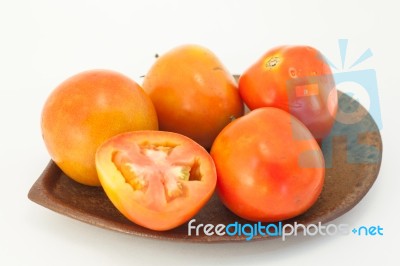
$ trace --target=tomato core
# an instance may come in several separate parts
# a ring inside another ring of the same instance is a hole
[[[148,145],[144,144],[137,147],[140,151],[138,154],[136,149],[120,151],[115,151],[112,158],[113,162],[125,179],[125,182],[131,186],[134,191],[144,195],[144,204],[149,208],[157,210],[161,209],[171,201],[179,197],[183,197],[186,193],[185,182],[190,181],[200,181],[202,177],[199,167],[198,160],[194,160],[190,163],[177,163],[170,159],[170,155],[175,147],[162,145]]]

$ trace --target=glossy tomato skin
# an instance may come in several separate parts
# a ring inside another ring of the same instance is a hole
[[[237,118],[243,115],[244,107],[238,92],[236,81],[215,55],[208,49],[198,45],[184,45],[175,48],[160,56],[152,66],[146,75],[142,86],[150,96],[154,104],[158,114],[160,130],[175,132],[188,136],[207,149],[211,147],[213,141],[222,128],[228,124],[233,117]]]
[[[319,146],[308,129],[297,119],[288,113],[280,109],[271,107],[264,107],[255,110],[236,120],[223,129],[214,142],[211,151],[217,170],[218,179],[217,190],[222,201],[232,212],[245,219],[256,221],[272,222],[291,218],[303,213],[313,205],[319,196],[323,186],[325,169],[323,155]]]
[[[43,138],[52,159],[69,177],[82,184],[96,186],[100,186],[95,166],[95,153],[98,146],[109,138],[117,134],[128,131],[159,128],[155,109],[150,99],[139,85],[129,78],[117,72],[106,70],[90,70],[75,75],[64,81],[50,95],[43,106],[41,125]]]
[[[276,107],[291,113],[304,123],[312,133],[316,139],[321,140],[329,134],[334,124],[338,106],[337,93],[333,76],[330,68],[320,52],[314,48],[307,46],[280,46],[271,50],[266,53],[243,73],[239,80],[239,92],[246,105],[252,110],[261,107]]]
[[[96,154],[96,165],[101,183],[107,195],[116,208],[127,218],[137,224],[153,230],[162,231],[174,228],[184,223],[194,216],[206,203],[210,198],[215,190],[217,177],[214,163],[208,152],[201,146],[185,136],[176,133],[160,131],[136,131],[120,134],[110,139],[100,146]]]

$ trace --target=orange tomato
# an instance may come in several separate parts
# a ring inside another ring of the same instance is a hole
[[[96,165],[101,183],[107,195],[116,208],[127,218],[133,222],[149,229],[161,231],[172,229],[186,222],[201,209],[213,194],[216,184],[216,170],[212,159],[208,152],[200,145],[185,136],[176,133],[159,131],[138,131],[120,134],[110,139],[100,146],[96,154]]]
[[[309,129],[317,140],[321,140],[329,134],[333,126],[338,106],[337,93],[333,76],[330,67],[318,50],[308,46],[280,46],[271,50],[266,53],[243,73],[239,80],[239,91],[242,98],[246,105],[252,110],[262,107],[276,107],[284,110],[290,113],[302,121]]]
[[[68,79],[62,83],[50,94],[43,108],[41,125],[43,138],[52,159],[69,177],[82,184],[100,186],[95,167],[95,152],[99,145],[109,138],[117,134],[128,131],[147,129],[158,129],[156,112],[150,99],[139,85],[127,77],[119,73],[105,70],[93,70],[80,73]]]
[[[236,82],[233,77],[212,52],[204,47],[196,45],[184,45],[175,48],[158,58],[145,76],[143,87],[150,96],[155,106],[159,121],[160,130],[175,132],[188,136],[203,146],[208,149],[217,135],[232,119],[243,115],[244,106],[238,92]]]
[[[234,121],[224,128],[217,137],[211,149],[211,155],[214,160],[217,171],[217,191],[222,201],[232,212],[241,217],[248,220],[270,222],[288,219],[304,213],[315,203],[323,187],[325,171],[323,154],[318,144],[304,124],[287,112],[277,108],[269,107],[264,107],[252,111],[244,116]]]

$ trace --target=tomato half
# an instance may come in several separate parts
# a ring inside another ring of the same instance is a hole
[[[303,213],[313,205],[319,196],[323,186],[325,169],[323,155],[319,146],[308,129],[298,119],[286,112],[277,108],[269,107],[263,107],[255,110],[229,124],[217,137],[211,149],[211,154],[216,165],[218,178],[217,183],[217,191],[223,203],[233,212],[242,218],[254,221],[263,221],[268,222],[288,219]]]
[[[127,218],[135,223],[147,228],[160,231],[172,229],[184,223],[196,214],[205,204],[213,194],[216,184],[216,171],[212,158],[206,150],[194,141],[180,134],[160,131],[136,131],[118,135],[110,139],[100,146],[96,154],[96,166],[100,181],[108,197],[119,211]]]
[[[244,102],[252,110],[261,107],[276,107],[291,113],[304,123],[312,133],[316,139],[321,140],[329,134],[334,124],[338,106],[337,93],[333,76],[330,67],[320,52],[314,48],[307,46],[281,46],[268,51],[242,74],[239,80],[239,92]]]

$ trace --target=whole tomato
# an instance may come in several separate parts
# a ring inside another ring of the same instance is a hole
[[[269,222],[288,219],[303,213],[315,203],[323,187],[325,170],[323,154],[318,144],[304,124],[285,111],[272,107],[264,107],[255,110],[236,120],[223,129],[216,139],[211,150],[211,155],[214,160],[217,171],[217,190],[220,197],[225,206],[238,216],[248,220]]]
[[[307,46],[281,46],[268,51],[242,74],[239,80],[239,92],[246,105],[252,110],[261,107],[276,107],[289,112],[302,121],[309,129],[317,140],[321,140],[329,134],[334,124],[338,106],[337,93],[333,76],[330,67],[320,52],[314,48]]]
[[[244,107],[238,92],[236,81],[219,60],[210,50],[198,45],[184,45],[175,48],[160,56],[155,62],[147,73],[143,82],[143,87],[150,96],[155,106],[159,121],[160,130],[175,132],[188,136],[209,150],[217,134],[233,119],[243,115]]]
[[[149,229],[161,231],[172,229],[182,224],[194,216],[206,203],[212,195],[215,189],[217,176],[214,163],[208,152],[200,145],[187,137],[177,133],[158,131],[134,131],[120,134],[111,138],[100,146],[96,154],[96,165],[101,183],[107,195],[116,208],[127,218],[133,222]]]
[[[83,184],[96,186],[100,185],[95,166],[95,153],[98,146],[111,137],[117,134],[128,131],[158,128],[156,112],[150,99],[139,85],[129,78],[117,72],[105,70],[91,70],[73,76],[61,83],[49,96],[43,108],[41,126],[44,141],[53,161],[61,168],[64,173],[76,181]]]

